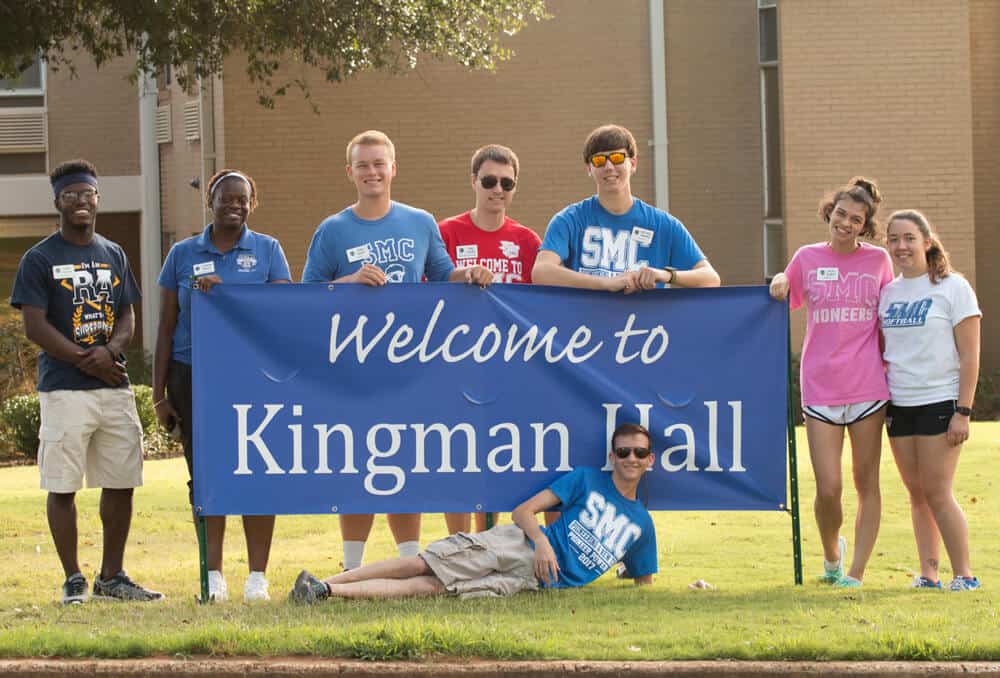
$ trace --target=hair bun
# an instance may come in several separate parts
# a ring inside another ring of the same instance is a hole
[[[861,176],[856,176],[851,178],[847,185],[852,186],[857,186],[865,190],[871,197],[876,206],[881,203],[882,199],[881,193],[875,181],[866,178]]]

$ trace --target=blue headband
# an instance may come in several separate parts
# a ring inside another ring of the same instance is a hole
[[[96,189],[98,185],[96,177],[88,173],[81,172],[64,175],[52,181],[54,193],[57,199],[64,188],[70,185],[81,183],[86,183],[92,186]]]

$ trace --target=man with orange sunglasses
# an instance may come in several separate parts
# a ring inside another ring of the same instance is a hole
[[[683,287],[712,287],[720,285],[720,278],[683,224],[673,216],[631,195],[630,180],[637,167],[637,149],[635,139],[629,130],[619,125],[605,125],[592,131],[585,142],[583,157],[588,173],[595,182],[597,194],[563,209],[553,217],[549,224],[532,272],[534,283],[600,290],[630,294],[667,285]]]

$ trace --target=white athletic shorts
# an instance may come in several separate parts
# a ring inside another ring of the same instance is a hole
[[[876,413],[886,407],[888,400],[876,400],[850,404],[827,406],[819,405],[803,406],[803,413],[810,417],[832,425],[848,426]]]
[[[114,489],[134,488],[142,485],[143,449],[142,428],[131,389],[126,387],[85,390],[61,390],[39,393],[41,412],[38,459],[41,489],[56,493],[72,493],[81,489],[86,475],[87,486]]]

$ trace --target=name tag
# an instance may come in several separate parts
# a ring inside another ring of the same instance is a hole
[[[478,246],[474,244],[472,245],[459,245],[456,249],[457,259],[478,259]]]
[[[73,277],[74,268],[74,264],[69,264],[65,265],[57,265],[52,267],[53,278],[57,280],[64,279],[68,279]]]
[[[632,228],[632,238],[642,246],[650,246],[652,242],[654,234],[652,230],[639,227],[638,225]]]
[[[367,243],[347,250],[346,251],[347,258],[350,263],[354,263],[368,259],[370,255],[370,245]]]
[[[836,267],[821,267],[817,269],[817,280],[822,281],[835,281],[839,280],[839,269]]]
[[[215,272],[215,265],[213,261],[198,263],[193,265],[193,274],[196,276],[200,276],[210,274]]]

